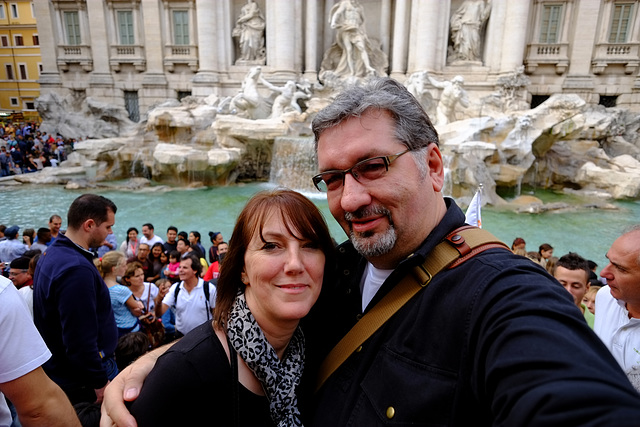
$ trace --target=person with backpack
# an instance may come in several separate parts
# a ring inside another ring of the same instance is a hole
[[[179,275],[181,281],[173,284],[163,299],[156,297],[156,317],[161,318],[168,308],[173,308],[175,312],[176,339],[182,336],[201,324],[212,319],[212,311],[215,306],[216,292],[215,286],[201,278],[202,265],[198,257],[191,253],[185,253],[180,260]]]

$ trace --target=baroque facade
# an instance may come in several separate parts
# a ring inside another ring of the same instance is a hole
[[[4,112],[23,112],[25,119],[32,119],[38,116],[35,108],[35,100],[40,94],[38,80],[42,66],[39,42],[40,38],[37,30],[34,4],[32,0],[1,0],[0,5],[0,59],[2,63],[0,73],[0,110]]]
[[[477,104],[495,92],[500,82],[517,70],[524,70],[529,83],[523,95],[527,102],[535,105],[554,93],[576,93],[589,103],[623,107],[640,112],[640,0],[343,0],[344,8],[335,0],[48,0],[34,3],[42,52],[41,92],[93,98],[125,107],[133,120],[139,120],[151,106],[170,98],[218,96],[232,96],[239,91],[243,79],[252,66],[260,65],[266,80],[278,83],[307,80],[314,85],[323,77],[323,66],[331,62],[327,52],[337,44],[350,42],[354,52],[371,53],[375,46],[373,67],[363,55],[365,69],[378,74],[380,61],[386,61],[385,73],[403,82],[415,73],[424,71],[439,81],[450,81],[461,75],[469,98]],[[352,17],[360,28],[343,30],[336,18],[340,12]],[[426,84],[434,99],[440,99],[440,89]],[[344,12],[350,1],[355,8]]]

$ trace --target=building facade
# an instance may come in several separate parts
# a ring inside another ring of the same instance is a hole
[[[35,10],[33,0],[1,0],[0,5],[0,62],[2,62],[0,73],[0,112],[22,112],[27,120],[37,117],[34,101],[40,94],[38,81],[42,67],[39,42],[40,39],[36,24]]]
[[[316,84],[328,51],[336,42],[337,25],[331,21],[338,12],[338,0],[43,0],[34,3],[42,52],[41,91],[93,98],[125,107],[134,121],[140,119],[152,104],[189,95],[200,97],[211,95],[229,96],[238,92],[244,77],[252,66],[260,65],[267,80],[278,83],[304,79]],[[640,1],[633,0],[352,0],[359,9],[362,31],[386,56],[386,74],[404,82],[415,72],[426,71],[437,80],[450,80],[460,75],[471,98],[478,100],[494,92],[499,79],[522,67],[530,82],[526,89],[526,100],[534,105],[556,93],[577,93],[589,103],[624,107],[640,112]],[[436,98],[439,90],[429,87]]]

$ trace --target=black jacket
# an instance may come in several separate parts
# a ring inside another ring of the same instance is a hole
[[[314,398],[307,426],[489,426],[638,425],[640,418],[640,399],[611,355],[588,326],[568,293],[538,265],[507,250],[489,249],[451,270],[445,270],[435,276],[431,283],[403,307],[333,374]],[[310,370],[315,370],[315,365],[361,316],[360,281],[366,263],[347,242],[339,248],[342,258],[337,273],[340,277],[334,284],[326,283],[320,301],[307,323]],[[442,238],[464,223],[464,213],[448,199],[448,212],[419,249],[399,265],[383,285],[369,307],[378,302],[415,264],[420,264]]]

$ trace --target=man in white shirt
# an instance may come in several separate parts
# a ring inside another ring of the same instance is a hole
[[[157,242],[164,243],[163,239],[158,236],[154,234],[154,226],[150,223],[145,223],[142,227],[142,231],[143,237],[140,238],[140,243],[148,243],[150,248]]]
[[[600,289],[596,297],[595,331],[605,344],[626,373],[633,386],[640,392],[640,225],[636,225],[616,240],[608,251],[607,256],[609,263],[600,273],[607,281],[607,286]]]
[[[179,275],[181,282],[173,284],[162,300],[156,297],[156,316],[161,317],[171,307],[176,308],[175,316],[176,336],[180,337],[206,321],[212,319],[212,311],[215,306],[216,290],[212,284],[203,280],[200,276],[202,271],[202,265],[198,257],[194,254],[187,253],[180,259]]]
[[[38,332],[24,302],[11,282],[0,275],[0,328],[3,332],[0,336],[0,413],[0,426],[11,425],[12,419],[3,394],[3,392],[16,408],[20,421],[25,425],[72,426],[80,426],[80,423],[71,404],[64,393],[44,372],[41,365],[50,358],[51,354]]]

